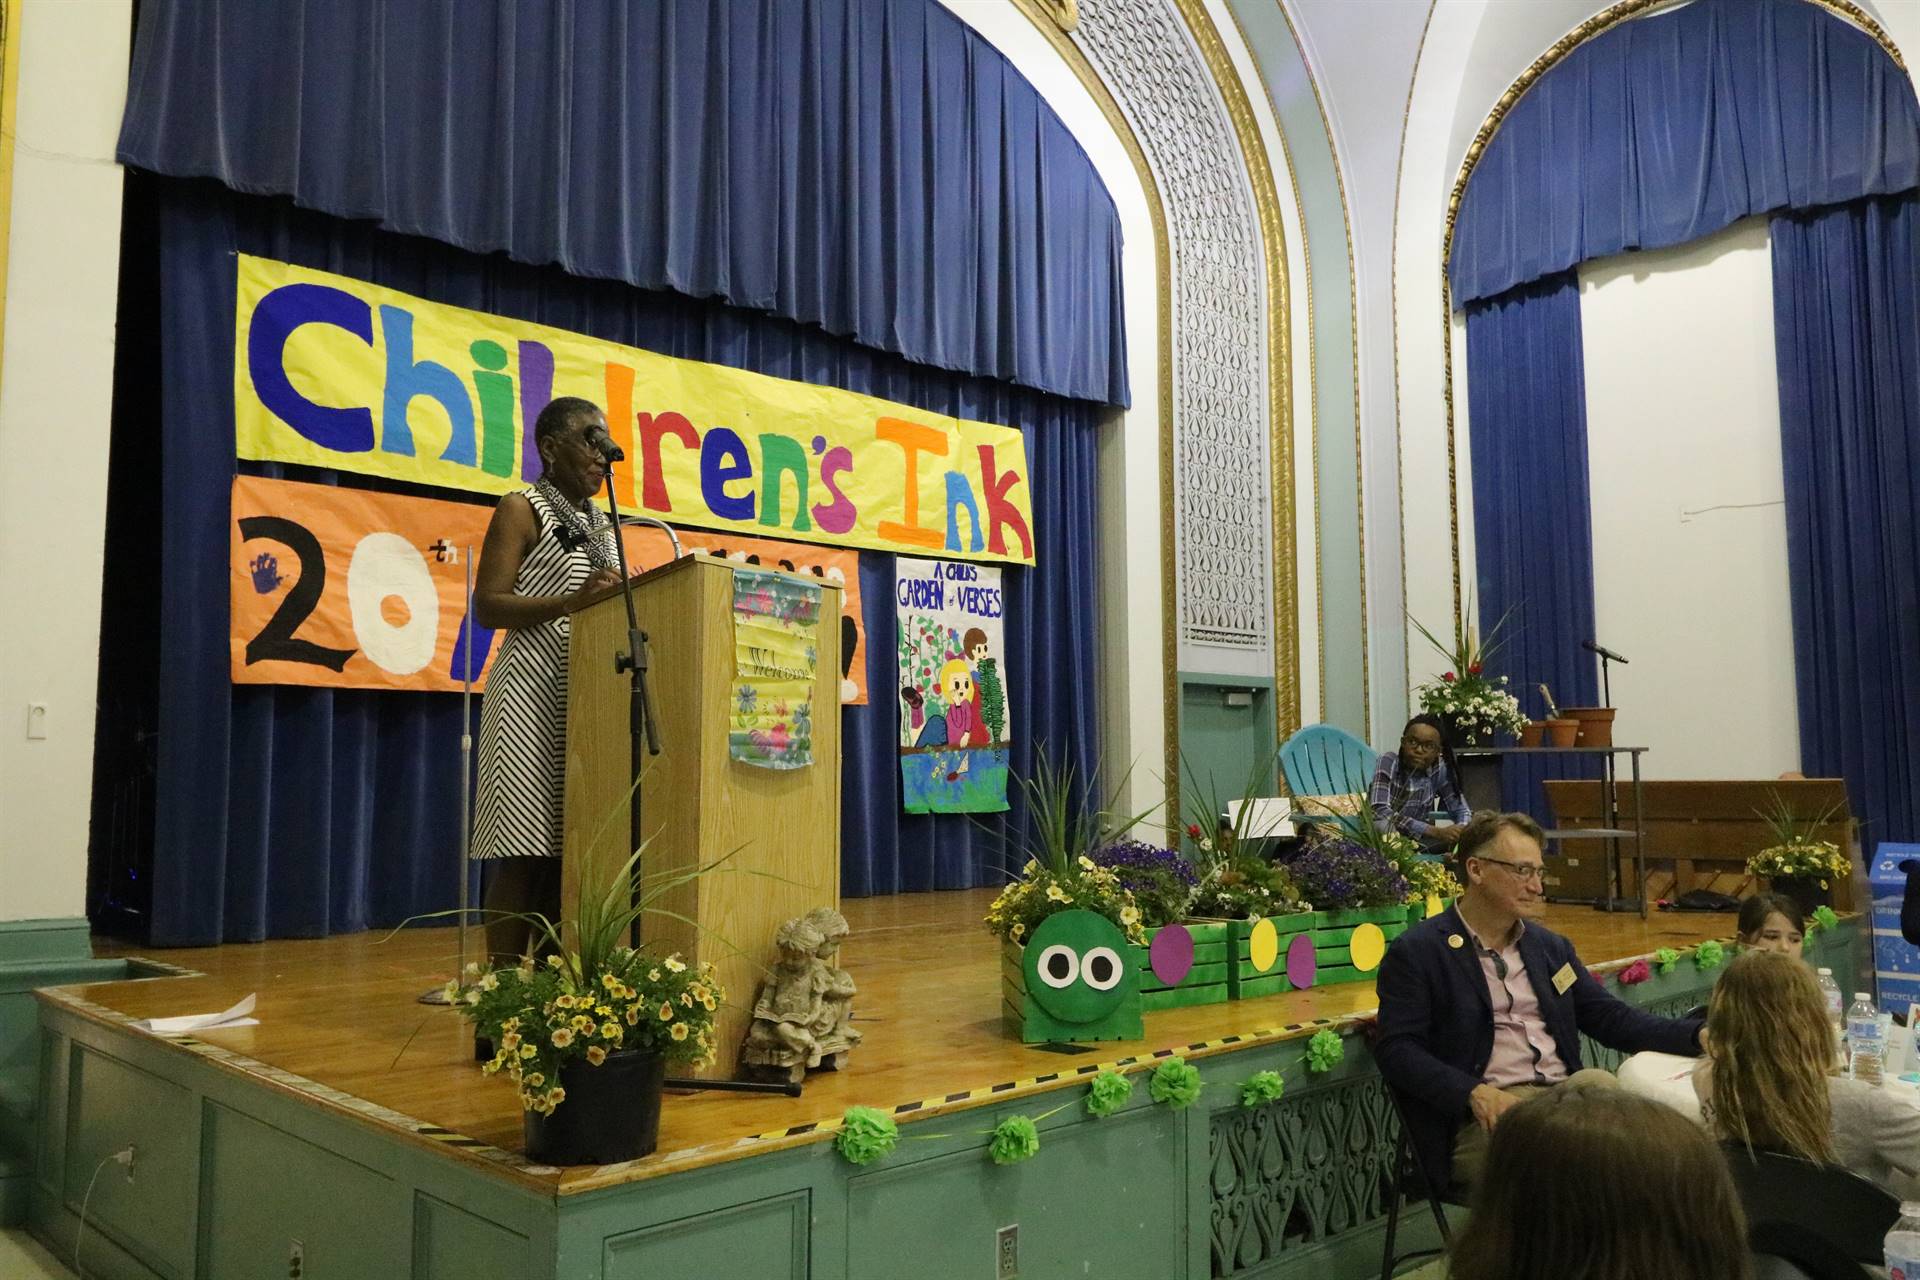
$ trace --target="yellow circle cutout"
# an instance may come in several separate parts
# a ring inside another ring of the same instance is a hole
[[[1444,912],[1445,906],[1441,898],[1437,895],[1429,894],[1426,900],[1425,909],[1425,917],[1434,917]]]
[[[1364,923],[1354,928],[1349,945],[1354,967],[1361,972],[1371,972],[1379,967],[1386,948],[1386,939],[1378,924]]]
[[[1254,971],[1263,974],[1274,968],[1279,958],[1279,940],[1277,931],[1271,919],[1261,918],[1253,927],[1249,937],[1249,957]]]

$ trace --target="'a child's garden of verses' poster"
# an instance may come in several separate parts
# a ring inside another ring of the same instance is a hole
[[[896,590],[898,626],[900,741],[904,807],[910,813],[1006,811],[1007,770],[1012,729],[1003,671],[1004,643],[1001,571],[993,566],[897,558]]]

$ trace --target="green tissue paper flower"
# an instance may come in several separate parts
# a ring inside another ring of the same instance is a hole
[[[1344,1059],[1344,1041],[1332,1030],[1324,1029],[1318,1032],[1309,1040],[1306,1052],[1306,1061],[1309,1071],[1317,1074],[1329,1071]]]
[[[863,1167],[889,1154],[898,1142],[898,1127],[890,1115],[872,1107],[852,1106],[843,1114],[842,1129],[834,1141],[839,1153],[852,1164]]]
[[[1150,1078],[1149,1091],[1153,1100],[1180,1109],[1190,1106],[1200,1096],[1202,1085],[1199,1070],[1181,1058],[1175,1057],[1167,1060],[1157,1067]]]
[[[1673,972],[1679,958],[1678,950],[1662,947],[1655,952],[1653,958],[1656,967],[1659,973],[1666,974]]]
[[[1838,922],[1838,916],[1830,906],[1823,905],[1816,908],[1812,914],[1812,928],[1809,932],[1834,928]]]
[[[1256,1073],[1243,1082],[1240,1092],[1242,1105],[1251,1108],[1278,1100],[1284,1092],[1284,1081],[1279,1072],[1269,1070]]]
[[[1033,1120],[1023,1115],[1014,1115],[1000,1122],[993,1131],[989,1151],[990,1156],[994,1163],[1001,1165],[1013,1164],[1030,1158],[1039,1151],[1040,1140],[1037,1128]]]
[[[1092,1080],[1086,1102],[1087,1111],[1094,1117],[1103,1118],[1114,1114],[1120,1110],[1130,1098],[1133,1082],[1130,1078],[1114,1071],[1102,1071]]]
[[[1720,941],[1708,940],[1697,945],[1694,956],[1698,968],[1704,970],[1715,968],[1724,961],[1724,946]]]

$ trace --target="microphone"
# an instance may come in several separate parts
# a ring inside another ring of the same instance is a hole
[[[1608,660],[1628,665],[1629,660],[1592,640],[1584,640],[1582,644],[1582,648]]]
[[[611,438],[604,426],[598,426],[589,430],[585,437],[586,444],[593,449],[608,463],[623,461],[625,457],[624,452]]]

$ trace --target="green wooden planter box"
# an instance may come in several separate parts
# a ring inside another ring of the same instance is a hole
[[[1426,903],[1422,901],[1409,904],[1407,908],[1407,922],[1409,926],[1417,924],[1427,918]],[[1452,896],[1441,899],[1443,910],[1452,906],[1456,899]]]
[[[1359,971],[1353,965],[1349,943],[1355,928],[1366,923],[1378,925],[1389,943],[1409,927],[1409,909],[1407,903],[1392,906],[1321,911],[1321,923],[1312,932],[1316,953],[1316,985],[1373,980],[1374,971]]]
[[[1194,966],[1179,984],[1170,988],[1158,980],[1151,967],[1150,946],[1159,929],[1147,929],[1148,944],[1130,946],[1130,962],[1138,974],[1143,1009],[1148,1011],[1222,1003],[1229,998],[1228,921],[1186,921],[1181,923],[1194,938]]]
[[[1003,1028],[1009,1036],[1025,1043],[1080,1042],[1108,1039],[1136,1039],[1144,1034],[1139,1017],[1145,1005],[1138,991],[1115,1013],[1102,1021],[1110,1029],[1105,1033],[1096,1033],[1083,1029],[1062,1027],[1036,1006],[1027,995],[1023,962],[1023,947],[1003,938],[1001,950],[1002,1000],[1001,1008]]]
[[[1293,937],[1312,931],[1319,923],[1322,914],[1315,912],[1301,912],[1270,917],[1279,936],[1277,959],[1273,967],[1264,973],[1254,970],[1250,954],[1250,939],[1257,920],[1229,920],[1228,974],[1228,999],[1249,999],[1288,992],[1294,989],[1286,976],[1286,954]]]

